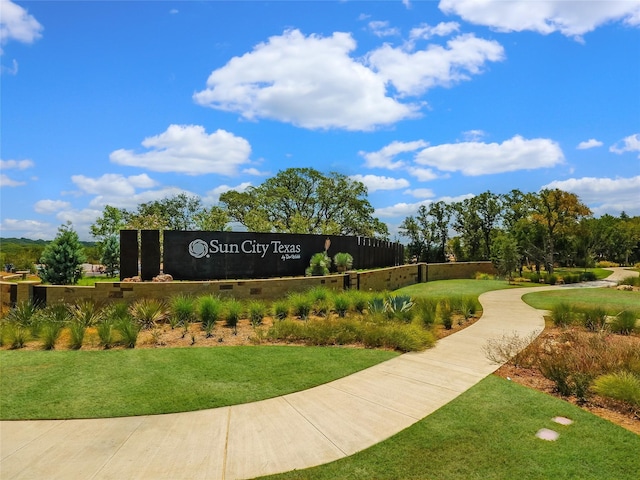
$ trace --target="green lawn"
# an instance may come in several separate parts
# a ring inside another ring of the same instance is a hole
[[[95,276],[86,276],[88,277],[83,277],[78,281],[77,286],[94,286],[98,282],[119,282],[119,277]]]
[[[579,274],[586,271],[591,272],[595,274],[597,280],[604,279],[611,275],[612,271],[602,268],[570,268],[560,267],[554,269],[554,274],[555,274],[561,277],[567,274]]]
[[[530,284],[518,285],[510,285],[504,280],[484,280],[461,279],[457,280],[445,280],[416,284],[394,291],[394,294],[403,295],[409,295],[415,297],[424,297],[441,298],[455,296],[473,296],[477,298],[479,295],[488,291],[512,288],[517,288],[520,286],[531,286]]]
[[[491,375],[471,389],[423,420],[385,441],[350,457],[319,467],[262,478],[284,480],[359,479],[368,480],[425,479],[452,480],[481,479],[486,480],[523,479],[597,479],[636,480],[640,471],[640,437],[626,430],[563,401]],[[560,433],[559,440],[551,442],[536,438],[535,433],[543,427]],[[551,421],[555,416],[563,416],[574,420],[573,425],[563,426]]]
[[[524,295],[523,300],[528,304],[538,309],[549,310],[562,303],[566,303],[578,308],[589,308],[600,307],[605,309],[609,315],[615,315],[624,310],[630,310],[640,314],[640,292],[634,292],[620,291],[610,288],[578,288],[576,289],[560,289],[552,291],[542,292],[535,292]]]
[[[246,347],[184,348],[99,351],[0,351],[0,419],[40,419],[110,417],[190,411],[255,401],[306,389],[347,375],[396,356],[394,352],[368,349],[270,346]]]

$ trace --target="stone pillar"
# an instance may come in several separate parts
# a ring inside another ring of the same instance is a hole
[[[161,255],[160,252],[160,239],[158,230],[141,230],[141,276],[143,281],[150,281],[156,276],[160,274]]]
[[[138,276],[138,230],[120,230],[120,280],[127,278]]]

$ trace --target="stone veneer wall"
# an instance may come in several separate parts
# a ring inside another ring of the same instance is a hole
[[[304,291],[317,286],[323,286],[335,291],[339,291],[350,288],[366,291],[391,291],[406,286],[427,281],[449,279],[472,278],[478,272],[495,274],[495,270],[491,262],[469,262],[471,263],[421,264],[412,264],[360,272],[354,271],[326,276],[310,277],[294,277],[246,280],[187,281],[173,282],[99,282],[94,286],[72,286],[40,285],[36,282],[22,282],[16,283],[0,282],[0,296],[3,307],[9,306],[31,299],[44,303],[74,303],[86,300],[102,303],[117,301],[132,301],[138,298],[146,298],[167,299],[178,294],[190,294],[195,295],[210,294],[241,299],[257,298],[271,300],[282,297],[289,292]]]

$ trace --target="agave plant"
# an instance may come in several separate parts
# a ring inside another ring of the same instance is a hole
[[[344,272],[351,269],[353,265],[353,257],[348,253],[344,252],[340,252],[335,255],[333,260],[338,272]]]

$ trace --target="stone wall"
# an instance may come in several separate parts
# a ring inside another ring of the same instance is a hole
[[[289,292],[301,292],[320,285],[337,292],[349,288],[365,291],[392,291],[402,287],[428,281],[451,279],[473,278],[476,272],[495,273],[493,265],[489,262],[473,262],[467,263],[428,264],[421,263],[364,271],[353,271],[342,274],[312,277],[287,277],[267,279],[160,282],[99,282],[94,286],[71,286],[41,285],[37,282],[20,282],[16,283],[0,282],[0,291],[3,308],[29,299],[45,304],[61,302],[72,303],[89,300],[100,304],[117,301],[132,301],[138,298],[147,298],[166,299],[179,294],[201,295],[206,294],[243,299],[255,298],[271,300],[283,297]]]

